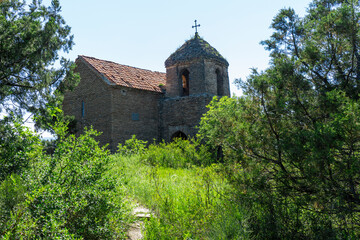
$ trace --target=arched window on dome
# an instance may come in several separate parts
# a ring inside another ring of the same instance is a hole
[[[216,72],[217,86],[217,94],[218,96],[222,96],[224,95],[223,84],[223,78],[220,70],[218,69],[216,69],[215,74]]]
[[[182,87],[183,91],[182,92],[182,96],[189,96],[189,72],[186,68],[184,71],[183,70],[181,75],[182,83]]]

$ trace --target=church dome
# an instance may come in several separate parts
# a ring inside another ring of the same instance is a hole
[[[196,59],[212,59],[220,62],[228,66],[229,64],[225,58],[221,56],[221,54],[213,47],[209,43],[204,40],[196,33],[194,37],[186,42],[178,49],[172,54],[170,56],[165,62],[165,67],[169,67],[177,63],[184,63]]]

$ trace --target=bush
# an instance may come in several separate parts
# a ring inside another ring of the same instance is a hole
[[[178,138],[173,141],[169,143],[161,142],[163,143],[150,145],[147,150],[143,155],[144,161],[149,164],[153,166],[158,166],[176,168],[185,168],[190,167],[194,165],[200,166],[201,165],[208,165],[212,162],[212,156],[207,150],[204,146],[200,145],[197,141],[193,140],[185,140]]]
[[[126,140],[124,145],[120,143],[119,143],[117,152],[122,155],[127,156],[133,155],[136,154],[143,154],[146,149],[147,141],[140,140],[136,138],[136,135],[133,135],[131,139]]]
[[[2,181],[8,176],[12,174],[17,174],[27,168],[30,162],[31,154],[39,145],[39,138],[35,135],[27,128],[22,125],[21,120],[14,117],[15,116],[10,116],[0,120],[0,181]]]
[[[13,174],[5,179],[0,185],[0,230],[5,228],[6,223],[10,218],[12,213],[16,212],[16,207],[25,200],[26,187],[23,181],[19,175]]]
[[[11,212],[1,219],[0,228],[0,234],[6,236],[5,239],[31,238],[48,239],[60,238],[65,239],[104,239],[124,237],[126,225],[126,212],[121,200],[124,196],[120,194],[115,196],[115,179],[105,174],[109,160],[109,154],[105,147],[100,147],[93,137],[100,134],[91,129],[86,130],[84,134],[77,138],[73,135],[66,136],[66,127],[61,123],[57,128],[58,139],[55,151],[52,155],[44,154],[41,146],[37,146],[38,151],[33,152],[30,166],[21,172],[20,176],[12,175],[1,184],[0,191],[4,192],[6,187],[6,194],[1,199],[1,212]],[[11,205],[8,201],[11,197],[17,199]],[[26,194],[22,193],[26,188]]]

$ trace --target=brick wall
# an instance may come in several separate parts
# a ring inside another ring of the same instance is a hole
[[[212,96],[205,94],[201,95],[196,95],[184,97],[170,98],[166,98],[161,100],[161,116],[162,120],[161,129],[161,138],[167,140],[165,141],[170,141],[172,136],[175,132],[180,131],[184,133],[188,136],[195,136],[197,132],[196,125],[197,127],[203,114],[206,113],[207,109],[206,107],[211,100]]]
[[[117,86],[112,88],[112,125],[112,147],[113,149],[117,147],[118,143],[123,143],[133,135],[135,134],[138,139],[146,140],[152,143],[154,139],[159,140],[159,111],[158,104],[162,94],[153,92]]]
[[[181,74],[185,69],[189,71],[189,95],[200,94],[206,92],[204,79],[205,75],[204,69],[205,71],[204,61],[193,61],[188,63],[184,64],[175,65],[171,67],[167,68],[166,77],[166,97],[176,97],[182,95],[182,83]]]
[[[170,98],[180,96],[182,95],[182,85],[181,74],[186,68],[189,72],[189,95],[195,95],[202,94],[206,93],[210,95],[217,95],[218,84],[216,71],[219,70],[222,80],[223,78],[222,85],[223,92],[222,96],[230,96],[229,80],[227,66],[218,62],[214,60],[208,59],[201,60],[195,59],[195,60],[187,63],[183,63],[172,66],[167,68],[166,75],[166,97]]]
[[[78,86],[71,92],[67,92],[64,97],[63,110],[65,114],[75,116],[77,123],[78,134],[82,133],[84,127],[91,127],[103,133],[96,139],[103,145],[110,142],[111,130],[111,114],[110,109],[111,97],[110,86],[93,70],[86,63],[81,60],[76,61],[77,66],[75,71],[80,73],[81,80]],[[84,114],[82,117],[82,101],[84,104]]]
[[[160,101],[160,114],[161,126],[160,137],[167,141],[171,141],[171,136],[178,131],[184,132],[187,136],[195,136],[197,132],[197,127],[203,114],[207,111],[206,107],[214,96],[218,95],[218,84],[221,83],[221,96],[230,96],[228,72],[227,65],[224,64],[212,59],[194,59],[186,63],[182,62],[168,67],[166,74],[166,97]],[[189,71],[189,96],[182,96],[182,85],[181,74],[185,69]],[[221,78],[221,82],[217,80]]]
[[[85,126],[91,126],[95,129],[102,132],[102,135],[97,138],[101,145],[109,144],[109,149],[116,151],[118,143],[123,143],[133,135],[135,134],[137,138],[151,142],[155,139],[159,140],[159,99],[164,94],[112,85],[108,84],[104,79],[85,62],[78,60],[77,63],[76,72],[80,73],[81,80],[78,86],[71,92],[67,92],[64,97],[63,108],[65,114],[74,116],[77,121],[77,126],[78,134],[82,133]],[[82,102],[84,102],[85,111],[82,117]]]
[[[206,93],[213,95],[218,95],[218,90],[217,92],[218,84],[216,71],[218,70],[220,74],[219,74],[222,79],[222,96],[230,96],[229,80],[227,66],[220,64],[216,61],[210,60],[205,60],[204,66],[205,66],[204,74],[205,76],[205,81],[204,85],[206,88]]]

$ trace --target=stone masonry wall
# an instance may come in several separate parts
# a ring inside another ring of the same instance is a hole
[[[222,78],[222,96],[230,96],[228,72],[226,65],[215,60],[211,59],[194,59],[186,63],[181,63],[167,68],[166,97],[160,101],[161,137],[167,141],[170,141],[173,134],[180,130],[188,136],[195,136],[197,132],[197,127],[203,114],[207,112],[207,108],[206,107],[214,96],[218,95],[218,77]],[[182,82],[181,75],[183,70],[189,70],[189,96],[182,96]],[[219,76],[217,75],[217,71],[219,72]]]
[[[181,74],[185,69],[189,71],[189,95],[193,95],[200,94],[205,92],[204,71],[204,61],[194,61],[186,64],[176,65],[167,69],[166,76],[167,79],[166,84],[166,97],[177,97],[182,95],[182,83]]]
[[[159,111],[158,104],[162,94],[153,92],[117,86],[112,88],[112,120],[111,124],[112,128],[111,145],[111,150],[116,150],[118,143],[124,143],[126,139],[130,139],[134,133],[138,139],[149,141],[149,143],[153,143],[153,139],[159,140]]]
[[[201,95],[196,95],[184,97],[168,98],[162,99],[160,103],[160,114],[162,118],[161,131],[161,138],[166,141],[170,141],[172,136],[175,132],[180,131],[191,137],[195,136],[197,132],[196,125],[197,127],[203,114],[206,113],[207,109],[206,107],[211,100],[212,96],[205,94]]]
[[[71,92],[67,92],[65,95],[63,105],[63,110],[65,114],[75,116],[77,123],[76,127],[78,131],[77,134],[82,134],[84,127],[91,127],[103,133],[96,139],[103,145],[107,143],[111,140],[111,114],[110,109],[111,97],[110,86],[94,71],[87,64],[78,59],[77,63],[76,72],[80,73],[81,80],[78,86]],[[84,116],[82,116],[82,100],[84,103]]]
[[[219,70],[223,81],[222,90],[223,88],[223,96],[230,96],[229,80],[228,75],[228,71],[226,66],[217,62],[213,60],[206,60],[194,61],[184,64],[175,65],[171,67],[167,68],[166,76],[167,80],[166,85],[166,97],[176,97],[182,95],[182,83],[181,74],[183,70],[187,69],[189,72],[189,95],[195,95],[202,94],[206,93],[210,95],[217,95],[217,77],[216,70]]]
[[[217,87],[218,89],[217,82],[217,77],[216,70],[219,70],[224,83],[222,85],[223,92],[222,96],[230,96],[229,82],[228,71],[226,66],[215,61],[211,60],[205,60],[205,68],[204,72],[205,76],[205,82],[204,86],[206,86],[206,93],[210,94],[211,95],[217,95]]]

